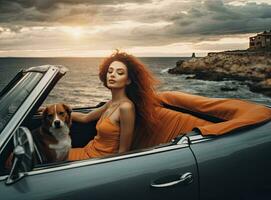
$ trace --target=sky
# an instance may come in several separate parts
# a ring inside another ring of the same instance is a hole
[[[247,49],[249,45],[249,37],[266,30],[271,31],[271,0],[143,0],[0,0],[0,57],[94,57],[109,56],[116,48],[141,57],[158,56],[190,56],[194,52],[199,56],[203,56],[210,52]]]

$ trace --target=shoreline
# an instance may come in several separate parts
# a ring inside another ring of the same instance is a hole
[[[250,91],[263,94],[267,96],[271,97],[271,51],[259,51],[239,50],[234,51],[214,52],[207,53],[209,54],[205,57],[193,58],[186,60],[178,60],[176,63],[176,67],[169,69],[167,73],[174,74],[185,74],[194,75],[190,78],[196,79],[213,81],[234,80],[241,81],[245,83],[249,87]],[[230,86],[223,89],[227,90],[231,91],[235,89]]]

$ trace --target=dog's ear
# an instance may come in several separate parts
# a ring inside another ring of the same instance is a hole
[[[71,127],[72,121],[71,114],[72,110],[71,107],[63,103],[63,106],[66,111],[68,115],[68,117],[67,122],[69,127]]]
[[[72,111],[71,107],[66,104],[62,103],[64,104],[62,104],[64,108],[70,117]]]
[[[47,121],[46,120],[48,113],[48,107],[47,107],[43,109],[42,113],[42,117],[43,121]]]

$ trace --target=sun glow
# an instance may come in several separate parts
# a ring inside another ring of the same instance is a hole
[[[64,31],[73,37],[77,39],[81,37],[83,33],[83,31],[81,27],[64,27],[64,29],[63,27]]]

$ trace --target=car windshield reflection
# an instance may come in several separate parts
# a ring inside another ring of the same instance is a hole
[[[0,118],[0,133],[5,127],[15,113],[16,113],[20,106],[28,96],[40,80],[42,78],[43,74],[39,73],[35,73],[31,72],[32,73],[27,73],[16,83],[14,87],[10,88],[10,90],[1,97],[0,102],[0,111],[1,109]]]

